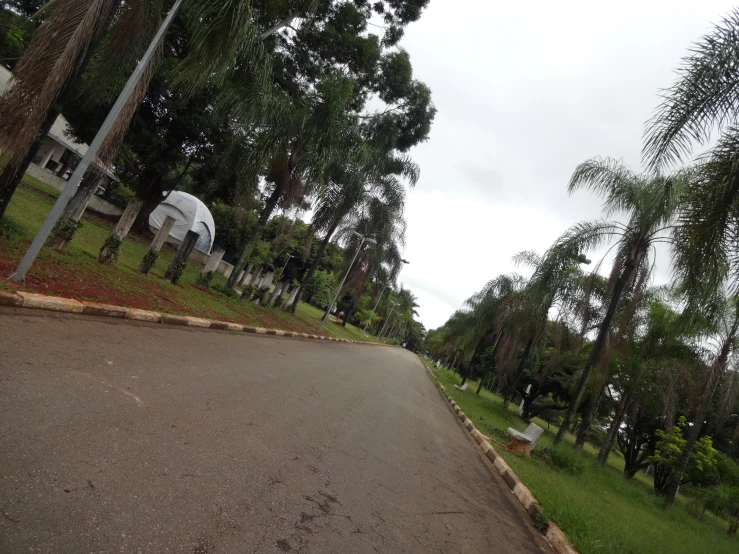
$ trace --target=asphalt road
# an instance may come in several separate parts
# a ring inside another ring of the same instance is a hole
[[[196,554],[293,552],[310,553],[530,553],[551,551],[432,385],[417,357],[402,349],[287,339],[2,309],[0,322],[0,552],[97,553],[180,552]]]

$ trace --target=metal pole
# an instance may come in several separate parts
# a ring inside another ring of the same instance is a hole
[[[375,305],[373,308],[372,312],[373,316],[375,312],[384,291],[387,287],[387,283],[386,283],[383,288],[380,295],[379,295]],[[361,334],[360,333],[360,337],[365,335],[366,334],[366,330],[369,323],[369,319],[365,324]]]
[[[292,256],[293,255],[288,254],[288,258],[282,269],[280,273],[280,279],[282,279],[284,272],[284,271]]]
[[[385,320],[383,324],[383,326],[377,338],[380,340],[382,336],[388,321],[390,318],[394,309],[397,304],[395,302],[391,302],[393,305],[390,312]]]
[[[348,268],[346,273],[339,286],[334,297],[322,319],[321,326],[320,324],[319,331],[321,331],[329,316],[331,309],[336,301],[354,263],[365,241],[365,236],[359,235],[361,239],[359,247],[356,251],[351,263]]]
[[[144,55],[137,65],[82,159],[67,183],[20,263],[14,273],[8,278],[22,285],[25,281],[25,275],[35,260],[61,214],[68,202],[74,194],[89,166],[92,162],[100,147],[135,88],[142,75],[152,58],[158,46],[171,24],[181,5],[184,0],[176,0],[170,11],[153,39]]]

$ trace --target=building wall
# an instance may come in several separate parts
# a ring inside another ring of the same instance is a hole
[[[34,161],[37,163],[40,168],[45,168],[48,163],[52,160],[58,162],[61,158],[66,148],[53,139],[47,136],[44,140]]]
[[[26,174],[33,177],[57,190],[61,192],[68,182],[48,171],[48,170],[41,169],[38,165],[31,163]],[[105,215],[118,216],[122,215],[123,210],[96,196],[93,196],[88,204],[88,209]]]

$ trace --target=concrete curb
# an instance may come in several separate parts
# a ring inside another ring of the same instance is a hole
[[[541,506],[537,500],[503,459],[496,451],[485,435],[480,432],[446,391],[444,386],[435,382],[433,373],[424,362],[420,360],[429,375],[437,386],[441,394],[449,403],[452,410],[460,419],[464,427],[471,435],[481,448],[483,452],[499,473],[510,489],[513,494],[528,513],[535,525],[542,533],[557,554],[578,554],[560,528],[554,523],[549,521],[545,530],[540,529],[544,518]]]
[[[296,338],[307,340],[314,340],[383,346],[390,346],[383,343],[377,343],[362,341],[356,341],[303,333],[249,326],[233,323],[188,316],[165,314],[151,311],[70,299],[20,291],[13,293],[0,292],[0,306],[7,306],[67,313],[72,313],[171,325],[240,332]]]

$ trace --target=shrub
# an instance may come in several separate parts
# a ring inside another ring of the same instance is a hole
[[[559,470],[572,475],[581,475],[585,472],[587,465],[586,460],[570,446],[566,445],[559,445],[555,447],[548,447],[536,448],[532,453],[549,465]]]
[[[108,195],[110,203],[122,209],[125,209],[131,199],[135,196],[135,192],[128,186],[122,183],[116,183],[115,186],[112,182],[109,186]]]
[[[224,295],[231,298],[239,298],[238,292],[233,289],[226,288],[222,285],[217,284],[212,287],[214,291]]]

